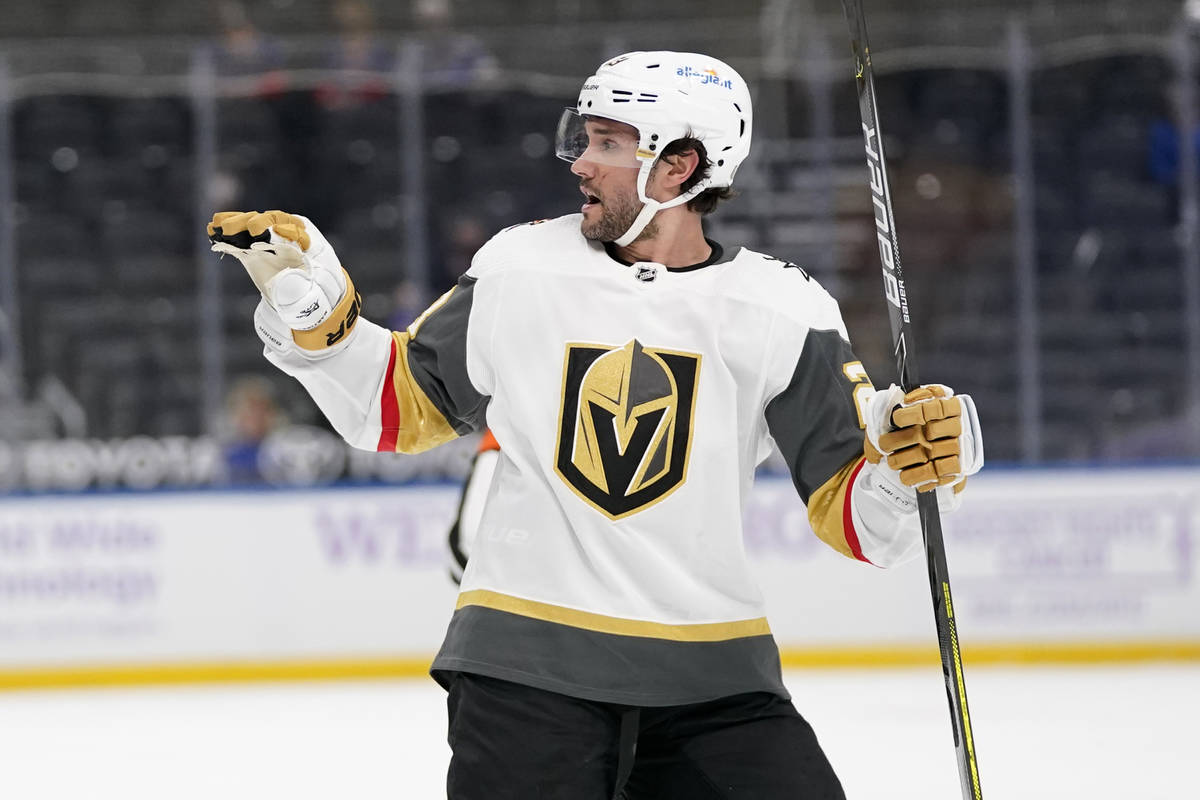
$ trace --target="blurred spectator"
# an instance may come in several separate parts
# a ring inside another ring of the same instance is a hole
[[[366,0],[337,0],[333,7],[333,16],[339,30],[334,37],[334,48],[330,54],[327,66],[342,73],[321,83],[315,91],[315,98],[319,106],[329,109],[336,109],[381,99],[389,94],[388,82],[395,65],[394,48],[378,40],[374,33],[374,14]]]
[[[1172,118],[1168,115],[1155,115],[1149,124],[1148,135],[1148,154],[1147,165],[1150,176],[1154,181],[1164,186],[1177,188],[1179,183],[1180,157],[1180,132],[1176,117]],[[1168,108],[1175,109],[1177,115],[1184,102],[1182,82],[1177,79],[1171,81],[1166,94],[1168,101]],[[1188,138],[1200,164],[1200,129],[1195,129]],[[1192,93],[1196,101],[1200,104],[1200,86]],[[1200,118],[1196,118],[1195,123],[1200,125]],[[1200,107],[1195,110],[1200,115]],[[1200,9],[1200,0],[1196,4]]]
[[[478,37],[454,29],[454,21],[450,0],[417,0],[415,7],[416,21],[421,30],[421,38],[425,45],[422,61],[426,76],[441,88],[474,86],[495,79],[498,74],[497,61]]]
[[[1186,414],[1137,424],[1126,424],[1123,429],[1109,430],[1101,445],[1100,457],[1104,462],[1133,463],[1151,463],[1170,459],[1180,453],[1181,438],[1186,442],[1187,436],[1181,437],[1180,432],[1188,430],[1188,422]]]
[[[394,303],[393,309],[387,318],[387,325],[390,329],[399,331],[404,330],[423,312],[428,305],[424,289],[415,282],[405,279],[396,286],[393,297]]]
[[[254,76],[258,81],[254,94],[258,96],[274,96],[286,90],[287,77],[283,70],[283,59],[278,44],[263,35],[251,21],[243,4],[234,0],[227,0],[218,5],[218,16],[221,26],[221,35],[214,52],[215,68],[220,76]]]
[[[1165,186],[1173,187],[1178,186],[1180,153],[1180,138],[1178,129],[1173,122],[1165,119],[1158,119],[1151,124],[1149,138],[1149,171],[1155,181]],[[1200,130],[1193,132],[1190,138],[1192,147],[1200,162]]]
[[[470,266],[475,252],[486,243],[494,231],[477,215],[455,217],[451,220],[449,229],[442,236],[442,244],[438,249],[441,262],[441,274],[435,272],[432,277],[435,289],[440,293],[444,288],[453,285],[461,275],[465,273]]]
[[[227,480],[234,485],[260,484],[264,480],[259,468],[259,454],[265,439],[274,431],[287,424],[286,416],[279,407],[272,384],[267,379],[257,376],[247,376],[234,383],[227,396],[225,426],[223,448]]]
[[[1185,15],[1190,22],[1194,25],[1200,25],[1200,0],[1184,0],[1184,7]]]

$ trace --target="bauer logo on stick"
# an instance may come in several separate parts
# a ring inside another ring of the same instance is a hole
[[[865,138],[875,219],[879,248],[882,261],[886,300],[900,310],[906,323],[910,322],[907,302],[903,286],[897,275],[898,255],[892,241],[894,226],[885,193],[886,175],[882,157],[882,144],[876,128],[869,127],[864,121],[862,126]]]

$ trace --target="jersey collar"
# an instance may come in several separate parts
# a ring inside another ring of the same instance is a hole
[[[706,237],[705,241],[710,245],[712,251],[708,259],[699,263],[682,267],[665,267],[670,273],[682,273],[694,271],[722,262],[724,258],[724,249],[719,243]],[[625,266],[632,266],[634,262],[630,262],[618,256],[616,244],[604,241],[603,245],[610,258]]]

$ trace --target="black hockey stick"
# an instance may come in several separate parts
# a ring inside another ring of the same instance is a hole
[[[862,0],[841,0],[849,26],[863,131],[865,140],[878,242],[882,263],[882,271],[900,383],[906,392],[919,387],[911,324],[878,115],[871,59]],[[963,800],[982,800],[981,790],[955,622],[940,516],[935,491],[918,493],[918,507],[923,535],[945,683],[949,702]]]

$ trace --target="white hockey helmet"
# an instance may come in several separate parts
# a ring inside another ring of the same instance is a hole
[[[751,150],[752,108],[749,88],[737,72],[719,59],[701,54],[655,51],[626,53],[607,62],[584,82],[575,108],[566,109],[559,124],[556,153],[563,160],[574,161],[582,156],[588,144],[582,121],[589,116],[610,119],[636,127],[639,137],[635,160],[629,165],[640,168],[637,185],[640,199],[645,205],[632,226],[616,243],[625,246],[634,241],[659,209],[681,205],[707,189],[731,186],[736,172]],[[662,204],[646,196],[649,173],[664,148],[670,143],[690,135],[705,144],[711,172],[687,192]]]

